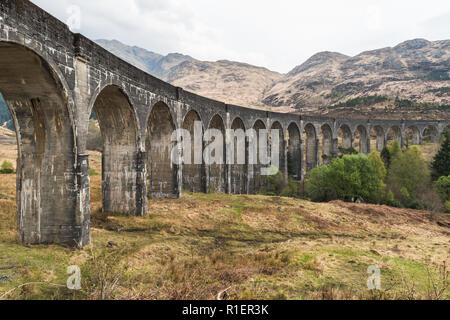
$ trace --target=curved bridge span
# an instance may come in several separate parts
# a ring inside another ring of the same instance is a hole
[[[215,190],[230,193],[255,193],[258,189],[257,179],[259,164],[249,164],[248,159],[249,136],[245,139],[246,154],[244,163],[215,165],[193,164],[176,165],[171,161],[172,135],[175,129],[184,129],[194,134],[196,124],[200,123],[203,130],[213,128],[225,133],[227,129],[244,130],[279,129],[280,169],[287,179],[289,174],[299,179],[309,170],[322,163],[340,147],[357,149],[364,154],[375,148],[381,150],[390,139],[396,139],[403,145],[407,143],[420,144],[426,139],[439,139],[440,134],[450,125],[450,121],[359,120],[312,117],[261,111],[227,104],[202,97],[173,86],[130,65],[81,35],[72,33],[66,25],[28,1],[18,0],[0,0],[0,89],[13,116],[18,142],[17,179],[18,227],[20,239],[23,243],[55,243],[81,247],[90,242],[90,186],[88,157],[86,149],[90,114],[95,110],[102,133],[103,143],[102,163],[103,211],[141,215],[147,212],[147,197],[180,197],[183,189],[193,192],[207,192]]]

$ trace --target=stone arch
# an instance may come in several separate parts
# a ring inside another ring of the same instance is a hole
[[[435,143],[439,142],[439,136],[437,128],[433,125],[429,125],[425,127],[422,133],[423,140],[424,142]]]
[[[236,194],[244,194],[247,192],[247,188],[246,184],[247,180],[247,172],[248,166],[246,165],[248,161],[248,148],[246,136],[244,123],[241,118],[237,117],[233,121],[231,127],[233,133],[232,140],[232,150],[231,158],[232,162],[231,167],[231,193]]]
[[[416,126],[409,126],[405,131],[405,143],[408,145],[417,145],[421,144],[421,134],[419,130]]]
[[[209,129],[219,130],[222,136],[221,141],[222,151],[216,150],[212,152],[212,156],[217,158],[217,162],[211,163],[208,167],[208,192],[214,191],[221,192],[225,193],[227,191],[226,180],[226,167],[225,163],[226,155],[226,133],[224,121],[220,115],[216,114],[211,120],[209,125]],[[206,141],[206,143],[214,142],[214,138],[209,141]],[[220,155],[215,153],[217,152],[215,151],[223,153]]]
[[[176,127],[172,114],[169,108],[165,103],[160,101],[154,105],[149,116],[147,124],[146,144],[149,187],[149,195],[154,198],[175,198],[179,196],[179,191],[177,178],[178,166],[173,160],[173,150],[176,144],[172,140],[172,136]]]
[[[260,130],[265,130],[266,126],[263,121],[258,119],[255,122],[252,128],[254,134],[250,135],[249,140],[249,146],[248,150],[249,154],[249,185],[248,187],[249,193],[255,193],[259,191],[263,185],[263,178],[261,174],[261,169],[264,167],[261,163],[261,154]]]
[[[6,102],[14,122],[18,147],[17,170],[17,211],[19,238],[21,242],[34,244],[43,243],[56,243],[82,247],[89,242],[89,207],[84,211],[85,197],[78,197],[79,189],[74,188],[78,183],[76,168],[81,167],[77,155],[77,146],[71,108],[73,101],[68,87],[56,64],[46,54],[42,54],[21,44],[0,41],[0,90]]]
[[[312,169],[318,165],[318,140],[316,131],[315,126],[309,123],[305,126],[304,130],[305,138],[305,172],[309,172]]]
[[[190,110],[185,116],[183,122],[183,129],[189,131],[191,138],[191,159],[184,159],[182,178],[183,182],[183,190],[191,192],[206,192],[206,179],[205,168],[203,164],[203,124],[199,114],[194,110]],[[199,135],[197,143],[196,144],[195,134]]]
[[[363,125],[358,125],[355,131],[354,137],[355,145],[355,149],[361,153],[366,154],[368,154],[370,150],[370,141],[368,141],[368,135],[366,127]]]
[[[353,136],[352,131],[348,125],[344,124],[343,124],[339,127],[338,132],[338,146],[343,148],[344,149],[349,149],[353,147]]]
[[[278,168],[281,173],[286,176],[286,162],[285,145],[284,136],[285,136],[282,125],[278,121],[274,121],[271,127],[271,130],[278,130],[278,134],[279,144],[278,149],[279,157],[278,155],[279,164],[279,168]],[[273,150],[272,143],[272,134],[271,132],[269,139],[270,153],[273,157],[272,153],[274,149]]]
[[[381,152],[385,146],[385,133],[384,128],[378,125],[376,125],[371,128],[370,135],[370,137],[371,149],[376,150]]]
[[[136,192],[137,194],[137,180],[138,178],[135,164],[138,156],[139,130],[137,121],[134,109],[127,95],[120,87],[113,85],[108,85],[101,90],[95,98],[92,108],[96,115],[100,129],[102,138],[102,211],[127,214],[143,214],[138,211]]]
[[[319,137],[321,141],[320,145],[322,146],[321,155],[320,159],[322,163],[327,164],[329,164],[333,155],[334,150],[333,149],[333,135],[331,127],[327,124],[325,124],[321,126],[321,133]]]
[[[399,127],[395,125],[391,127],[390,127],[388,131],[387,130],[386,139],[387,145],[390,145],[395,140],[397,140],[399,144],[400,147],[402,147],[402,133],[400,127]]]
[[[301,149],[302,145],[301,141],[300,130],[296,123],[292,123],[288,126],[287,135],[287,165],[288,175],[298,180],[302,179],[301,178],[302,164],[302,160],[301,158],[302,154]]]

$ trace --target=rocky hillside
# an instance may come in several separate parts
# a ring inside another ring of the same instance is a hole
[[[253,66],[248,64],[223,60],[215,62],[209,62],[196,60],[189,56],[173,53],[164,56],[136,47],[127,46],[117,41],[97,40],[96,42],[111,52],[128,62],[153,75],[189,91],[208,97],[229,103],[243,105],[257,108],[265,106],[262,102],[266,91],[281,79],[283,75],[265,68]]]
[[[449,88],[450,84],[450,40],[431,42],[420,38],[402,43],[392,48],[386,48],[364,52],[354,57],[349,57],[338,53],[326,52],[318,53],[301,65],[293,69],[268,91],[263,101],[266,105],[277,106],[288,106],[301,108],[306,106],[319,107],[333,105],[360,96],[385,95],[413,101],[428,102],[439,104],[450,104]]]
[[[129,47],[117,41],[98,40],[98,43],[122,58],[148,72],[173,84],[202,95],[229,103],[238,104],[253,107],[275,107],[279,110],[291,111],[297,109],[304,111],[315,111],[340,104],[357,97],[388,96],[385,102],[377,105],[384,110],[407,109],[404,105],[397,105],[393,102],[395,98],[420,103],[413,105],[413,111],[425,111],[421,101],[433,105],[450,105],[450,40],[430,42],[421,38],[404,42],[396,46],[365,52],[353,57],[334,52],[319,52],[287,74],[281,74],[247,64],[228,61],[207,62],[195,60],[191,57],[179,54],[171,54],[164,56],[135,47]],[[364,111],[370,113],[371,108]]]

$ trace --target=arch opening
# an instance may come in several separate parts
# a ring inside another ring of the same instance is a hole
[[[218,160],[213,162],[208,166],[208,192],[220,192],[224,193],[227,191],[226,180],[226,167],[225,163],[226,155],[226,142],[225,138],[226,136],[225,127],[224,123],[222,119],[219,115],[215,115],[210,122],[209,129],[213,129],[218,130],[221,134],[222,141],[217,141],[217,145],[221,144],[222,146],[221,150],[211,150],[211,156]],[[207,143],[216,143],[215,137],[205,142]]]
[[[372,150],[376,150],[380,152],[382,151],[385,145],[385,137],[384,130],[381,126],[375,125],[377,126],[372,127],[370,133],[370,140],[371,148]]]
[[[292,177],[297,180],[301,180],[301,168],[302,164],[301,155],[302,154],[301,149],[302,144],[300,138],[300,132],[298,126],[293,123],[289,125],[287,132],[287,157],[288,175]]]
[[[248,150],[249,154],[250,163],[249,168],[250,171],[249,176],[249,193],[255,193],[259,191],[264,185],[264,178],[261,174],[261,169],[264,167],[260,160],[261,145],[260,136],[260,131],[266,129],[264,122],[258,119],[253,126],[254,133],[249,138],[249,144],[251,145]]]
[[[279,141],[278,150],[278,157],[279,165],[278,170],[285,176],[287,175],[286,166],[286,162],[285,145],[283,128],[279,122],[274,122],[272,125],[271,129],[274,130],[278,130],[278,143]],[[274,157],[277,157],[277,155],[271,153],[275,150],[272,146],[272,132],[269,137],[270,154]]]
[[[16,167],[16,188],[18,232],[21,242],[33,244],[44,243],[55,243],[79,246],[89,243],[89,211],[77,220],[77,190],[73,187],[77,182],[76,169],[76,148],[73,124],[71,118],[71,108],[68,102],[68,91],[50,61],[44,60],[41,56],[21,45],[0,41],[0,91],[10,112],[16,135],[17,150]]]
[[[406,145],[417,145],[421,144],[420,133],[417,127],[415,126],[410,126],[412,127],[408,127],[405,131],[405,141]]]
[[[345,124],[344,124],[342,125],[341,125],[338,131],[338,146],[343,149],[348,150],[354,147],[353,142],[354,144],[352,132],[349,126]]]
[[[233,140],[233,149],[231,171],[231,192],[234,194],[245,194],[247,191],[246,182],[247,184],[247,177],[248,149],[248,145],[246,137],[245,128],[243,121],[239,118],[236,118],[233,122],[231,128],[235,136],[230,138]]]
[[[321,148],[320,162],[323,164],[328,164],[330,163],[333,156],[334,151],[333,148],[333,136],[331,127],[327,124],[324,124],[321,128],[321,134],[319,135]]]
[[[423,135],[422,133],[423,138],[423,142],[428,143],[438,143],[439,141],[439,136],[438,131],[436,127],[432,125],[428,125],[423,131]]]
[[[400,147],[402,147],[402,134],[401,129],[397,126],[393,126],[388,130],[387,134],[386,141],[387,146],[391,145],[395,140],[398,142]]]
[[[305,166],[304,168],[305,172],[308,172],[312,169],[318,165],[318,147],[319,141],[318,141],[315,127],[311,124],[307,124],[304,129],[304,134],[303,132],[305,144]]]
[[[137,214],[136,198],[137,188],[137,174],[136,165],[138,154],[138,131],[136,118],[131,104],[126,94],[117,86],[111,85],[104,88],[95,99],[92,109],[92,113],[98,121],[98,126],[101,136],[101,164],[102,198],[102,212],[120,213],[127,214]]]
[[[174,163],[172,151],[176,144],[172,140],[172,134],[176,128],[169,108],[164,102],[158,102],[153,107],[147,123],[146,145],[147,155],[148,181],[148,195],[153,198],[175,198],[179,197],[178,183],[177,180],[178,165]]]
[[[196,122],[200,124],[201,119],[197,111],[191,110],[186,115],[183,122],[183,129],[187,130],[190,134],[191,142],[191,157],[190,161],[186,161],[183,165],[183,190],[191,192],[199,192],[206,193],[206,179],[205,168],[203,164],[203,139],[202,134],[197,132],[202,137],[200,145],[196,145],[195,140]],[[202,126],[198,129],[203,130]]]
[[[356,127],[354,142],[354,147],[359,153],[368,154],[370,150],[370,144],[368,140],[368,134],[366,128],[362,125],[358,125],[357,129]]]

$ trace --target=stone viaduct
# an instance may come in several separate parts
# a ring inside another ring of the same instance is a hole
[[[168,84],[128,64],[80,34],[73,34],[66,25],[27,0],[0,0],[0,90],[6,101],[14,120],[18,142],[17,181],[18,229],[20,241],[25,244],[52,243],[81,247],[90,242],[90,188],[88,154],[86,149],[89,117],[93,109],[96,113],[103,137],[102,171],[103,211],[143,216],[147,211],[147,197],[180,197],[183,189],[194,192],[222,191],[229,193],[254,193],[258,188],[255,178],[258,174],[258,165],[173,165],[171,161],[171,134],[175,128],[184,128],[192,132],[195,121],[201,121],[204,128],[231,129],[280,129],[281,171],[301,179],[304,173],[326,160],[325,156],[336,153],[339,145],[344,148],[355,147],[365,154],[372,148],[382,149],[389,139],[398,139],[403,145],[409,138],[411,143],[420,144],[425,136],[437,140],[450,121],[390,121],[370,119],[358,120],[321,118],[261,111],[226,104],[199,96]]]

